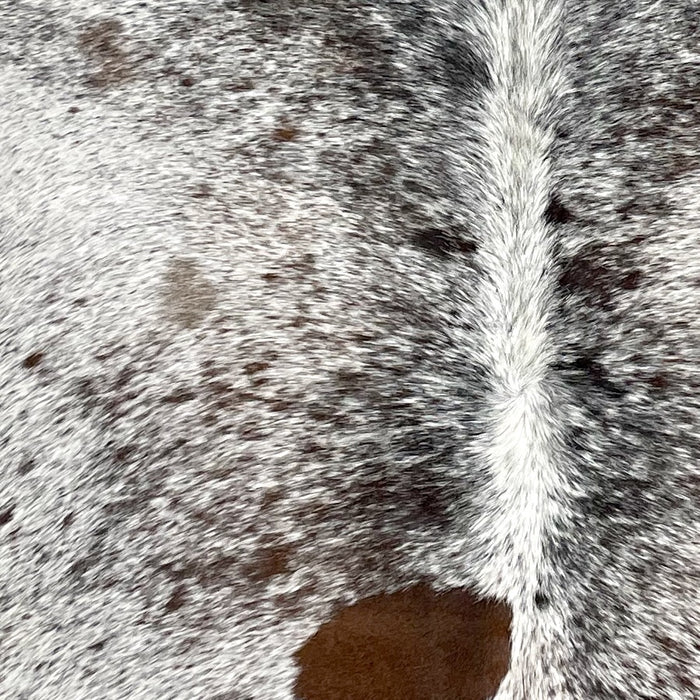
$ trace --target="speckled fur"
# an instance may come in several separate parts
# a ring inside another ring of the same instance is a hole
[[[295,674],[294,653],[338,605],[428,579],[436,589],[464,585],[513,607],[513,661],[496,700],[693,700],[700,696],[700,10],[696,0],[621,2],[558,0],[386,0],[153,0],[0,0],[0,563],[0,697],[10,700],[292,699]]]

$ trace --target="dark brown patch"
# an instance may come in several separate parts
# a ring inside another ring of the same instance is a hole
[[[649,382],[654,388],[659,389],[666,389],[668,386],[668,379],[664,374],[658,373],[651,378]]]
[[[289,545],[279,544],[262,548],[256,554],[254,559],[244,570],[248,578],[255,581],[266,581],[270,578],[285,573],[292,553],[292,549]]]
[[[44,352],[36,352],[27,356],[22,362],[22,366],[27,369],[31,369],[37,367],[42,361],[44,357]]]
[[[511,615],[505,605],[481,601],[465,591],[454,590],[441,595],[422,585],[391,595],[378,595],[341,610],[310,639],[295,655],[300,668],[295,691],[296,698],[308,700],[424,700],[431,698],[450,700],[484,700],[493,696],[508,668],[510,653],[509,625]]]
[[[175,258],[171,262],[164,276],[164,297],[166,310],[169,316],[184,328],[193,328],[200,324],[206,316],[216,306],[217,296],[214,286],[202,276],[196,264],[191,260]]]
[[[195,82],[193,78],[189,76],[185,76],[180,79],[180,85],[187,88],[194,86]]]
[[[78,39],[78,46],[95,70],[88,76],[87,81],[90,86],[101,88],[122,83],[131,77],[133,70],[127,55],[122,46],[124,41],[123,32],[123,25],[117,19],[107,19],[94,22],[82,32]]]

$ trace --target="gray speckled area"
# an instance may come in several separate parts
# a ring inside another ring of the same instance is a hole
[[[436,589],[461,586],[506,602],[513,610],[511,667],[496,700],[694,699],[700,692],[700,7],[697,2],[577,3],[566,0],[376,1],[0,0],[0,697],[10,700],[292,700],[298,671],[293,654],[340,607],[425,580]]]

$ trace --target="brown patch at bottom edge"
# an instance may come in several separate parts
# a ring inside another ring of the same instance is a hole
[[[494,695],[507,671],[510,658],[510,611],[506,605],[492,601],[485,601],[462,589],[437,593],[425,584],[396,593],[368,598],[341,610],[298,650],[295,656],[300,669],[295,690],[297,700],[484,700]]]

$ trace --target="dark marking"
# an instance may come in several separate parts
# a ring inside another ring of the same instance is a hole
[[[479,57],[477,53],[467,44],[450,39],[445,39],[438,44],[444,70],[445,84],[451,89],[470,95],[478,94],[481,90],[490,88],[492,81],[487,63]]]
[[[206,183],[199,183],[195,188],[192,196],[196,199],[206,199],[211,197],[213,192],[211,186]]]
[[[191,260],[176,258],[170,262],[169,267],[164,275],[164,298],[166,310],[169,316],[184,328],[193,328],[202,322],[208,313],[215,307],[217,300],[217,294],[214,286],[202,276],[196,264]]]
[[[135,452],[135,448],[131,445],[123,445],[116,450],[113,455],[114,461],[119,464],[126,462]]]
[[[272,139],[277,142],[287,142],[295,140],[297,137],[299,132],[296,128],[289,126],[283,126],[276,129],[272,134]]]
[[[166,613],[171,613],[177,611],[185,605],[186,601],[185,590],[183,586],[177,586],[166,603],[164,609]]]
[[[180,85],[187,88],[194,86],[195,82],[193,78],[189,76],[185,76],[180,79]]]
[[[17,471],[20,476],[24,476],[31,472],[36,466],[34,460],[30,458],[26,460],[18,467]]]
[[[649,382],[650,385],[657,389],[664,389],[668,388],[668,380],[666,376],[662,373],[658,373],[652,377]]]
[[[249,375],[253,375],[260,372],[267,370],[271,366],[269,362],[261,361],[256,361],[245,364],[243,368],[245,373]]]
[[[252,562],[245,567],[244,572],[247,577],[254,581],[264,582],[273,577],[285,573],[287,570],[292,551],[292,546],[281,544],[262,548],[257,552],[255,557]]]
[[[416,233],[412,236],[411,241],[413,245],[437,257],[444,258],[457,254],[472,255],[476,249],[476,245],[474,241],[464,239],[457,234],[435,228],[427,228]]]
[[[10,522],[13,519],[16,506],[13,504],[0,510],[0,526],[3,526]]]
[[[567,261],[562,270],[559,277],[559,284],[568,292],[578,294],[582,293],[595,305],[605,309],[609,307],[612,297],[609,283],[614,272],[591,256],[583,253],[578,256]]]
[[[79,36],[78,45],[83,53],[97,70],[87,78],[89,86],[101,88],[122,83],[132,75],[132,68],[125,52],[121,47],[123,40],[123,26],[117,19],[99,20],[91,25]]]
[[[190,390],[184,389],[179,389],[174,392],[162,398],[160,402],[167,404],[178,404],[188,402],[196,399],[197,397],[196,393]]]
[[[106,640],[103,639],[96,642],[87,646],[86,650],[90,652],[98,652],[102,650],[106,645]]]
[[[22,362],[22,366],[27,369],[31,369],[37,367],[41,363],[44,358],[44,352],[35,352],[26,357]]]
[[[638,270],[634,270],[626,275],[622,280],[620,284],[621,287],[626,290],[633,290],[638,288],[640,283],[641,276],[641,272]]]
[[[550,598],[540,591],[535,594],[534,600],[536,607],[540,610],[547,608],[550,604]]]
[[[439,698],[454,700],[485,700],[493,696],[507,671],[510,657],[510,613],[506,605],[479,600],[468,592],[456,590],[438,594],[423,584],[391,595],[378,595],[341,610],[295,653],[300,670],[295,689],[295,697],[307,700],[420,700]]]
[[[553,195],[550,199],[547,208],[544,213],[544,218],[547,223],[551,225],[561,225],[570,222],[573,218],[573,216],[569,210],[562,204],[557,195]]]

